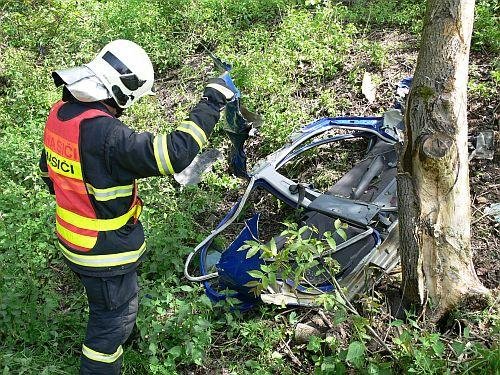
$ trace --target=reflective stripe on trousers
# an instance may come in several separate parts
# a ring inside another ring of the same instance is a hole
[[[123,349],[121,345],[118,348],[115,352],[111,354],[101,353],[89,348],[84,344],[82,346],[82,355],[90,359],[98,362],[109,363],[113,363],[117,361],[123,353]]]

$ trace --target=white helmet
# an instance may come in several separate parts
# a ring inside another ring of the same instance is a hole
[[[68,90],[79,100],[88,102],[113,98],[120,108],[127,108],[144,95],[154,95],[152,90],[154,79],[154,70],[151,62],[145,51],[139,45],[127,40],[116,40],[107,44],[92,61],[84,66],[53,72],[53,77],[56,85],[65,84]]]

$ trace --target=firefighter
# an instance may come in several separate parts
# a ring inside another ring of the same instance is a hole
[[[82,350],[80,374],[120,374],[122,359],[122,345],[129,336],[135,323],[138,307],[137,267],[143,259],[146,248],[143,228],[139,219],[143,205],[137,193],[137,179],[171,174],[182,171],[206,143],[226,104],[234,98],[238,91],[227,74],[211,80],[204,90],[202,98],[174,131],[168,134],[154,135],[148,132],[136,133],[117,119],[123,111],[144,96],[153,94],[154,71],[150,59],[141,47],[129,40],[116,40],[106,45],[91,62],[79,67],[56,71],[52,75],[56,86],[63,86],[62,100],[54,104],[49,113],[44,132],[44,148],[40,161],[42,177],[56,200],[56,230],[59,247],[68,265],[78,276],[85,288],[89,306],[89,318]]]

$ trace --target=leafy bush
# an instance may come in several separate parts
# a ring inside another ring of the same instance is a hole
[[[496,54],[500,53],[500,30],[499,26],[500,22],[500,4],[498,0],[489,1],[487,0],[480,0],[476,2],[474,29],[472,39],[472,49],[477,50],[489,50]]]
[[[287,229],[282,232],[279,237],[285,237],[286,241],[282,248],[278,250],[275,238],[271,239],[269,243],[262,243],[258,241],[247,241],[238,251],[247,251],[246,255],[247,259],[259,254],[259,258],[266,262],[260,266],[260,270],[252,270],[247,273],[254,279],[245,285],[253,289],[254,295],[259,295],[270,286],[276,286],[278,275],[283,280],[291,280],[296,287],[306,281],[309,273],[314,272],[314,276],[322,276],[331,283],[332,279],[339,269],[339,264],[332,257],[327,256],[329,251],[334,251],[336,247],[336,242],[331,232],[324,232],[320,238],[315,238],[319,231],[314,227],[303,226],[299,229],[296,223],[285,223]],[[337,219],[334,224],[335,233],[346,241],[346,234],[344,230],[347,226]]]

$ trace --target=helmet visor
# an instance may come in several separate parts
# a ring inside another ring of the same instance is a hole
[[[52,72],[52,77],[56,86],[57,87],[61,85],[70,85],[82,80],[86,78],[93,77],[94,73],[90,69],[85,66],[77,66],[79,67],[74,67],[66,69],[57,70]]]
[[[128,74],[120,76],[120,79],[124,86],[131,91],[134,91],[141,87],[147,81],[139,79],[134,73],[130,73],[132,74]]]
[[[133,94],[127,95],[125,94],[118,85],[113,85],[112,87],[112,91],[117,102],[121,107],[125,107],[129,100],[133,100],[134,98]]]

